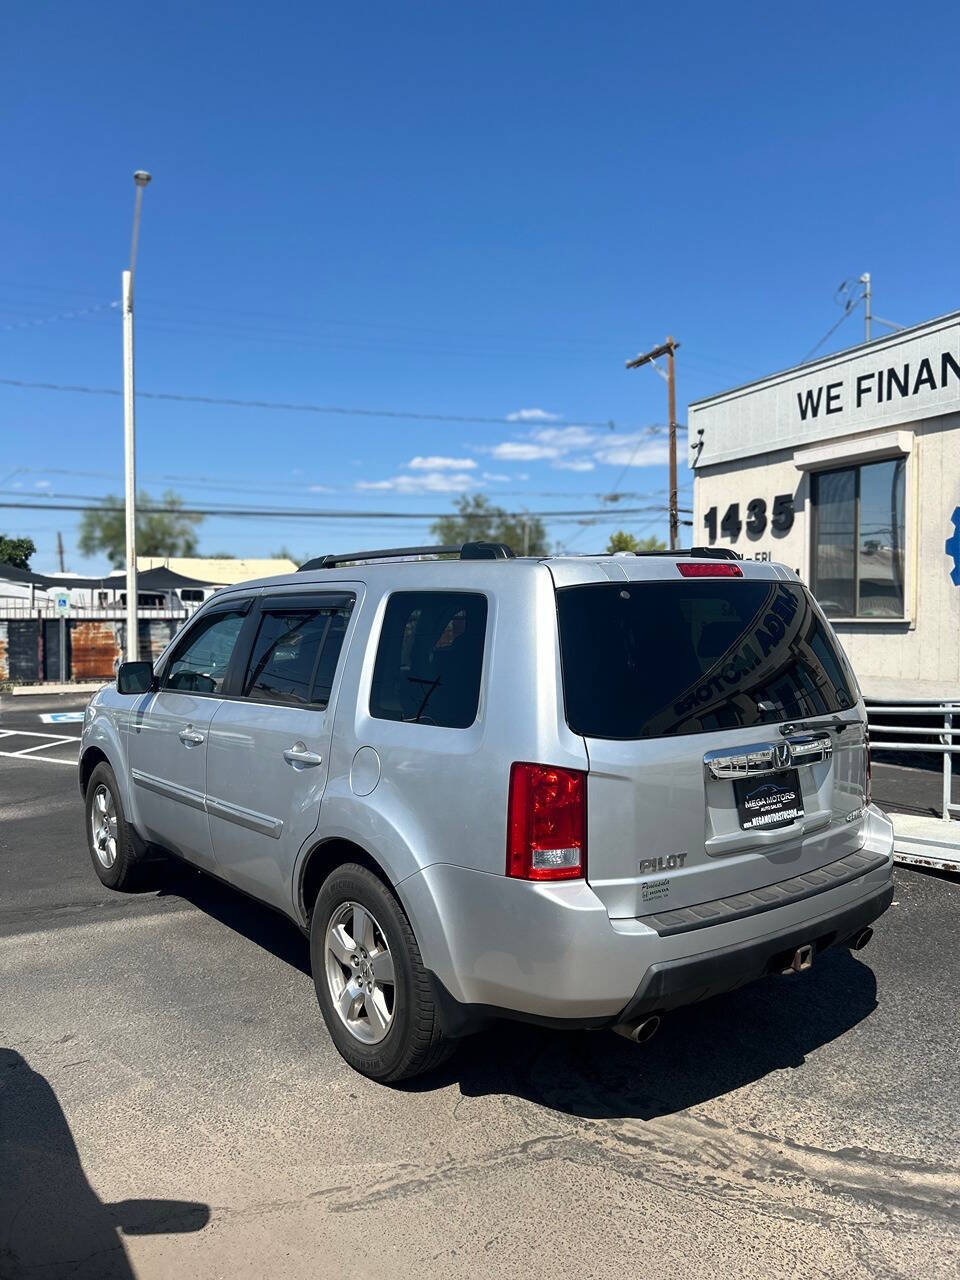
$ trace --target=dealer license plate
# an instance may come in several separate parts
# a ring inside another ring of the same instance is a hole
[[[774,829],[788,825],[803,816],[804,810],[798,774],[797,770],[789,770],[780,774],[749,780],[734,781],[734,786],[741,828],[745,830],[762,829]]]

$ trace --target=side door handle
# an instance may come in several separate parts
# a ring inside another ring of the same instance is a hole
[[[202,744],[204,741],[204,735],[194,730],[191,724],[188,724],[180,730],[178,735],[181,742],[186,746],[193,746]]]
[[[316,766],[322,764],[322,755],[307,750],[303,741],[298,741],[291,747],[283,751],[283,759],[295,767],[303,767]]]

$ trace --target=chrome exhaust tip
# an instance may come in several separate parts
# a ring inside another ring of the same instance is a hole
[[[811,969],[814,959],[814,950],[812,945],[806,944],[797,948],[786,967],[781,971],[785,974],[799,973]]]
[[[871,940],[874,932],[872,928],[868,926],[861,930],[854,938],[850,944],[851,950],[855,951],[859,951],[866,947]]]
[[[618,1034],[637,1044],[647,1043],[657,1032],[661,1024],[661,1019],[659,1015],[653,1014],[635,1021],[617,1024],[612,1029]]]

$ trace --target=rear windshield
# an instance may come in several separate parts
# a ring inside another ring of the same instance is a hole
[[[753,726],[838,712],[854,705],[855,697],[845,660],[801,585],[763,581],[707,579],[690,581],[581,586],[559,589],[557,595],[566,719],[571,728],[587,737],[633,739],[690,734],[728,728]]]

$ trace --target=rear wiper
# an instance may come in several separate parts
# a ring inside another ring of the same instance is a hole
[[[838,716],[825,720],[819,720],[814,722],[804,721],[789,722],[780,726],[779,731],[783,736],[789,736],[799,730],[834,730],[838,736],[846,729],[855,727],[866,728],[865,724],[858,719],[854,720],[845,720]]]
[[[432,680],[411,676],[407,676],[408,681],[417,684],[429,686],[426,690],[416,714],[413,718],[413,723],[419,723],[426,708],[427,703],[435,690],[440,684],[440,680],[439,676]]]

